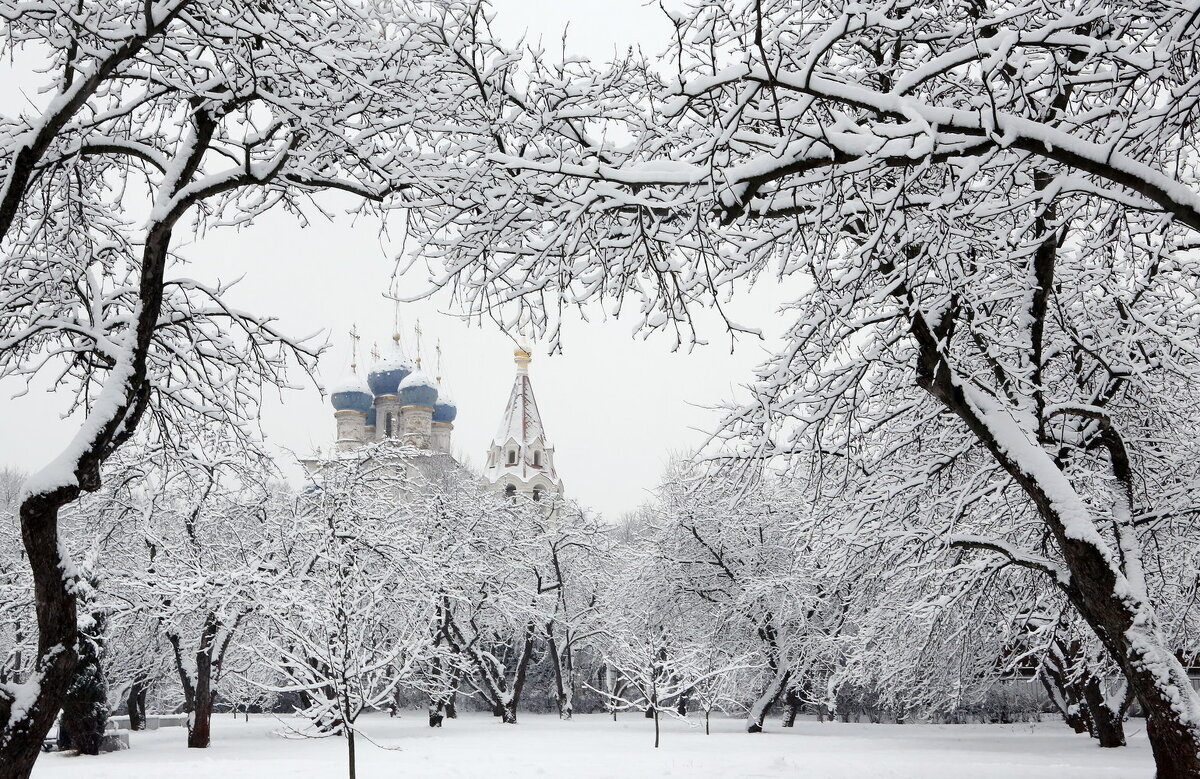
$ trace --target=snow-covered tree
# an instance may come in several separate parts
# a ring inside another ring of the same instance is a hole
[[[445,567],[438,580],[443,603],[437,637],[449,648],[466,681],[504,723],[515,724],[528,673],[542,628],[555,618],[559,583],[551,566],[542,564],[546,547],[537,529],[550,520],[547,506],[519,497],[508,499],[482,486],[439,495],[415,511],[440,523],[451,522],[452,547],[437,556]]]
[[[260,661],[275,671],[281,682],[269,689],[299,694],[303,706],[297,713],[308,721],[303,735],[340,736],[346,740],[349,778],[355,778],[357,720],[365,710],[383,708],[401,683],[413,684],[417,668],[432,650],[426,629],[437,603],[426,588],[425,560],[409,545],[402,507],[415,485],[390,463],[378,456],[380,447],[371,447],[323,464],[313,482],[277,520],[282,550],[275,570],[257,596],[267,614],[266,641],[255,649]]]
[[[4,648],[0,661],[0,683],[18,683],[24,680],[29,657],[35,653],[34,614],[32,599],[32,584],[21,540],[19,519],[17,515],[20,490],[25,474],[11,467],[0,468],[0,643]]]
[[[336,191],[365,203],[381,203],[410,184],[425,155],[408,144],[419,131],[422,83],[438,80],[438,59],[426,40],[409,35],[416,26],[403,6],[345,0],[236,0],[37,0],[0,2],[3,45],[38,63],[41,95],[17,114],[0,117],[0,380],[54,380],[78,421],[77,433],[57,458],[26,480],[19,511],[36,594],[38,657],[33,672],[19,685],[0,685],[0,756],[14,775],[27,775],[64,694],[77,655],[73,564],[60,556],[59,512],[82,494],[99,488],[103,463],[146,421],[168,429],[178,418],[195,415],[224,419],[237,432],[256,418],[257,391],[263,382],[284,384],[289,361],[311,368],[314,347],[282,335],[269,320],[226,304],[225,290],[180,275],[171,249],[178,233],[248,222],[273,207],[300,211],[319,191]]]
[[[652,544],[639,542],[624,549],[620,565],[610,568],[610,578],[598,597],[605,603],[593,644],[603,656],[611,682],[603,688],[593,688],[606,699],[611,711],[638,710],[654,722],[654,748],[661,746],[660,716],[683,717],[687,715],[689,698],[699,686],[715,694],[714,680],[728,678],[753,662],[748,653],[739,655],[714,650],[713,640],[718,632],[727,628],[722,616],[692,600],[678,597],[670,582],[672,570],[661,562]],[[634,540],[647,529],[639,527],[634,533]]]
[[[145,698],[152,684],[162,680],[165,672],[178,681],[180,698],[188,717],[188,747],[208,747],[213,704],[237,632],[258,610],[256,582],[271,570],[278,540],[269,521],[277,493],[272,462],[224,440],[211,425],[191,425],[182,443],[143,435],[109,463],[106,486],[82,500],[77,514],[88,518],[85,528],[72,528],[72,536],[103,541],[95,556],[103,578],[102,599],[118,639],[103,660],[115,671],[134,726],[145,716]]]
[[[979,533],[941,525],[944,541],[1039,572],[1069,601],[1125,675],[1143,711],[1161,776],[1200,774],[1200,707],[1157,608],[1147,524],[1193,488],[1160,467],[1194,442],[1195,307],[1200,196],[1194,189],[1197,25],[1191,8],[1150,2],[944,3],[730,2],[691,5],[673,15],[674,54],[664,65],[623,62],[602,70],[576,60],[556,66],[541,58],[517,78],[512,64],[524,56],[495,43],[477,25],[459,37],[472,51],[461,68],[478,84],[470,98],[482,108],[504,105],[508,122],[471,135],[459,145],[459,165],[476,173],[455,182],[414,224],[426,233],[422,254],[470,311],[560,336],[555,296],[574,305],[611,298],[632,300],[644,327],[689,337],[691,307],[712,305],[744,284],[774,276],[792,290],[786,340],[757,374],[751,401],[731,412],[729,430],[742,440],[741,456],[763,459],[818,452],[833,469],[868,474],[873,483],[859,502],[872,510],[933,488],[971,513],[998,494],[1023,506]],[[731,331],[755,333],[754,323],[730,324]]]

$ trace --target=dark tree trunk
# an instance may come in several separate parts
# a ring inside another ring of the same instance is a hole
[[[215,615],[210,615],[206,623],[205,630],[200,647],[196,653],[196,665],[195,686],[192,701],[192,710],[189,715],[187,747],[192,748],[207,748],[211,741],[211,721],[215,695],[212,685],[214,666],[215,640],[219,629]]]
[[[1109,706],[1099,679],[1090,673],[1083,687],[1083,696],[1086,703],[1091,735],[1096,738],[1102,748],[1122,747],[1126,745],[1121,714]]]
[[[146,725],[146,713],[145,709],[146,689],[141,682],[133,682],[127,694],[126,702],[131,732],[144,730]]]
[[[800,697],[796,690],[789,688],[785,694],[784,701],[785,706],[781,724],[784,727],[789,728],[793,727],[802,702]]]
[[[1076,734],[1090,733],[1089,723],[1084,715],[1084,704],[1075,698],[1073,687],[1061,678],[1061,674],[1047,663],[1047,667],[1039,675],[1041,682],[1052,702],[1059,711],[1067,725],[1073,729]]]
[[[224,638],[218,643],[223,628],[216,614],[211,613],[206,616],[198,647],[194,653],[195,665],[195,676],[188,673],[185,665],[181,639],[175,633],[168,633],[167,638],[173,649],[178,673],[185,700],[185,709],[188,713],[188,735],[187,744],[189,748],[207,748],[211,742],[211,718],[216,695],[213,685],[213,675],[218,672],[225,653],[237,624],[236,619],[233,627],[224,631]],[[339,732],[340,721],[332,723],[330,732]],[[333,697],[332,691],[326,693]]]
[[[347,728],[346,733],[348,756],[348,773],[349,779],[356,779],[356,763],[355,736],[353,728]]]
[[[189,714],[187,747],[192,748],[207,748],[211,741],[211,722],[214,698],[211,692],[206,689],[203,693],[199,691],[202,685],[198,685],[196,698],[193,711]]]
[[[72,680],[77,658],[76,651],[78,634],[75,596],[70,582],[64,580],[57,525],[59,508],[79,496],[79,489],[64,488],[48,495],[31,496],[20,507],[23,540],[33,577],[35,609],[38,627],[38,652],[35,671],[41,674],[41,683],[35,699],[20,721],[10,721],[12,700],[0,694],[0,776],[4,779],[27,779],[41,750],[43,740],[50,729]]]
[[[517,724],[517,709],[524,686],[526,678],[528,666],[532,655],[535,635],[535,624],[531,622],[526,625],[522,647],[515,671],[511,691],[503,705],[501,714],[503,722],[507,724]]]
[[[456,714],[454,704],[456,689],[457,679],[455,674],[447,672],[439,658],[435,658],[431,663],[432,678],[438,681],[436,691],[430,693],[428,707],[429,727],[442,727],[445,718],[455,718]],[[443,638],[444,628],[439,627],[434,643],[435,648]],[[394,704],[398,713],[400,692],[397,688]],[[444,619],[440,619],[439,626],[444,625]]]
[[[441,727],[445,718],[445,709],[447,706],[447,700],[442,693],[435,693],[430,695],[428,706],[428,716],[429,728]]]

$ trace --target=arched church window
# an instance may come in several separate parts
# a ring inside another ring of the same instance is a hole
[[[506,498],[513,498],[516,493],[516,487],[512,484],[508,484],[505,488],[504,494]]]
[[[540,450],[533,452],[533,463],[534,467],[541,467],[542,463],[541,452]]]
[[[510,449],[508,452],[508,456],[507,465],[515,465],[517,461],[517,453],[515,449]]]
[[[393,437],[393,416],[390,412],[386,414],[385,423],[385,436],[389,438]]]
[[[534,501],[540,501],[542,491],[540,487],[535,487],[532,492],[532,497]]]

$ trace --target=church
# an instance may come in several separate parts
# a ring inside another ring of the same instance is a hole
[[[421,367],[422,358],[409,359],[401,345],[401,336],[396,332],[390,352],[375,360],[363,381],[352,362],[350,374],[331,389],[331,399],[336,427],[336,450],[346,452],[389,440],[413,447],[425,462],[446,461],[457,466],[452,454],[454,424],[460,412],[440,376],[440,348],[438,375],[430,377]],[[495,435],[487,449],[482,477],[498,491],[510,496],[520,494],[536,500],[563,495],[563,484],[555,467],[555,450],[547,438],[533,390],[529,372],[532,356],[526,347],[514,351],[515,377]]]

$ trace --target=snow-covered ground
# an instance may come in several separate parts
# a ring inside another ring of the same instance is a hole
[[[1055,779],[1153,776],[1152,762],[1140,720],[1129,722],[1131,747],[1103,751],[1055,721],[1036,725],[885,725],[800,722],[790,731],[774,725],[765,734],[742,734],[739,720],[713,720],[713,736],[679,721],[664,721],[662,748],[654,750],[651,723],[633,714],[623,714],[616,723],[601,715],[584,715],[565,723],[552,716],[522,714],[519,726],[504,725],[484,714],[467,714],[437,731],[424,726],[420,712],[407,712],[399,719],[371,715],[360,721],[363,731],[380,746],[358,741],[359,778],[414,777],[508,779],[518,777],[676,777],[690,779],[701,777],[921,777]],[[345,775],[345,743],[339,739],[294,741],[275,734],[283,728],[273,716],[251,716],[248,722],[225,715],[215,718],[213,745],[209,750],[186,750],[184,729],[174,728],[132,734],[132,750],[89,758],[47,753],[39,760],[33,774],[36,779],[71,777],[130,779],[169,777],[173,779],[274,779],[278,777],[337,777]]]

